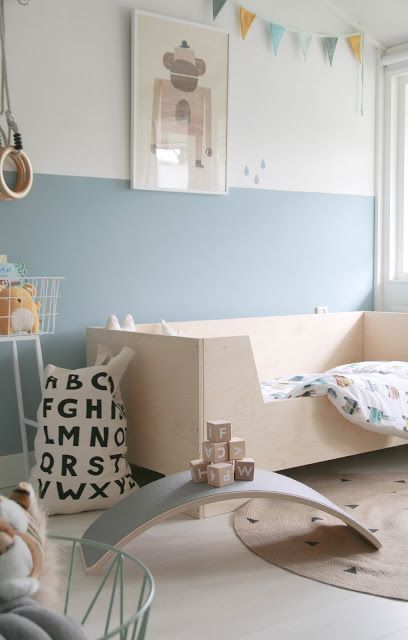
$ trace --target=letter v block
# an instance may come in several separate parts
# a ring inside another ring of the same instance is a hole
[[[232,438],[229,442],[229,455],[228,460],[237,460],[245,458],[245,440],[238,438]]]
[[[235,465],[235,480],[242,481],[251,481],[254,479],[254,475],[255,463],[253,458],[245,458],[241,460],[236,460]]]
[[[207,469],[208,475],[208,484],[212,486],[219,487],[230,485],[234,483],[234,468],[232,464],[225,462],[221,462],[223,463],[210,464]]]
[[[208,441],[202,442],[202,458],[207,461],[213,463],[217,463],[222,462],[228,460],[228,442],[215,443]]]
[[[216,420],[212,421],[207,421],[207,437],[209,441],[219,443],[226,442],[231,439],[231,424],[222,420]]]
[[[197,459],[190,462],[190,467],[191,475],[193,482],[198,483],[207,482],[207,469],[210,463],[201,459]]]

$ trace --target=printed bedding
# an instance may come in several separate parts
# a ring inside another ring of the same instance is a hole
[[[292,377],[275,379],[260,385],[265,402],[294,398],[312,396],[327,396],[341,414],[350,421],[369,430],[388,435],[392,435],[408,439],[408,362],[393,361],[389,362],[372,362],[349,363],[332,369],[324,373],[297,375]]]

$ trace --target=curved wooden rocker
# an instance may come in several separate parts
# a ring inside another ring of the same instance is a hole
[[[339,507],[311,488],[297,481],[277,473],[258,469],[255,473],[254,481],[238,481],[231,485],[218,488],[210,486],[206,483],[196,484],[192,482],[190,472],[183,472],[165,477],[145,486],[128,496],[106,511],[85,531],[83,538],[111,545],[117,548],[122,548],[134,538],[161,521],[188,509],[213,502],[238,498],[255,498],[262,497],[299,502],[314,507],[338,518],[355,530],[378,550],[382,544],[375,535]],[[84,545],[81,549],[86,571],[92,573],[98,570],[109,560],[111,553],[101,549],[88,547]]]

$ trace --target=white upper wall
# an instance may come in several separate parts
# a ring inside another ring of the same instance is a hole
[[[7,0],[6,7],[9,72],[15,115],[24,136],[25,147],[32,159],[36,172],[43,173],[129,179],[130,129],[130,64],[131,10],[136,8],[212,25],[211,0],[35,0],[24,9],[14,0]],[[350,52],[346,40],[339,41],[332,69],[319,40],[312,41],[308,63],[304,62],[292,33],[284,34],[278,56],[274,57],[264,23],[255,21],[245,41],[241,40],[236,6],[230,1],[219,15],[216,25],[231,32],[230,97],[229,141],[230,145],[230,186],[255,187],[253,180],[263,158],[267,166],[260,174],[259,188],[373,195],[376,50],[367,44],[364,87],[366,115],[362,118],[358,112],[359,83],[358,78],[359,67]],[[248,178],[244,174],[245,164],[251,169]]]

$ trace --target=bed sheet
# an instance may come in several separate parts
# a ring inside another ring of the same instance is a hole
[[[379,361],[370,361],[347,364],[339,366],[322,373],[304,373],[289,377],[281,377],[261,384],[262,394],[265,402],[270,402],[302,397],[327,397],[344,417],[350,421],[369,430],[388,435],[392,435],[408,439],[408,362],[396,361],[387,362]]]

